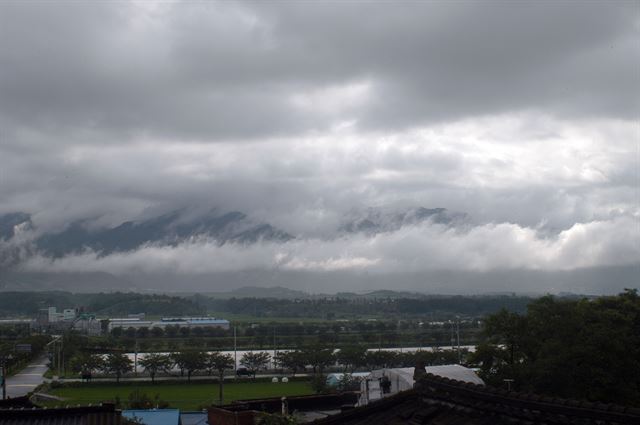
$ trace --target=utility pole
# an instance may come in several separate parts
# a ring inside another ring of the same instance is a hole
[[[457,345],[458,357],[458,364],[461,364],[461,360],[460,341],[460,332],[459,330],[460,320],[459,316],[456,316],[457,321],[456,322]]]
[[[234,370],[237,370],[237,326],[234,326],[234,333],[233,331],[234,339]]]
[[[276,328],[274,325],[273,332],[273,355],[272,360],[273,368],[275,371],[275,366],[276,348]]]
[[[451,325],[451,349],[453,350],[455,349],[455,345],[454,328],[454,322],[452,321],[450,321]]]
[[[135,341],[134,354],[134,376],[137,376],[138,370],[138,363],[137,359],[138,355],[138,341],[136,337]]]
[[[64,355],[64,334],[63,334],[61,339],[60,340],[60,362],[62,374],[61,376],[63,376],[65,372]]]
[[[56,336],[53,340],[46,344],[47,351],[49,356],[49,358],[51,365],[51,369],[54,370],[58,367],[58,360],[57,343],[60,336]]]
[[[57,344],[56,343],[57,351],[57,368],[58,376],[60,379],[61,375],[61,346],[62,344],[60,340],[59,342],[61,343]]]
[[[64,376],[65,372],[65,365],[64,350],[63,337],[61,340],[61,365],[62,375],[60,376]]]
[[[0,358],[1,365],[0,363],[0,365],[2,373],[1,380],[2,378],[1,384],[2,382],[2,400],[6,400],[6,378],[7,374],[6,367],[6,360],[4,356]]]

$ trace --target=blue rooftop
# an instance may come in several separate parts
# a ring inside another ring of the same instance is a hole
[[[212,318],[202,317],[167,317],[161,319],[161,322],[167,323],[168,322],[193,323],[204,324],[228,324],[229,320]]]
[[[208,425],[208,417],[207,413],[201,412],[181,412],[181,419],[182,425]]]
[[[136,419],[140,424],[149,425],[181,425],[180,416],[180,411],[177,409],[152,409],[148,410],[122,410],[122,416],[129,419]]]

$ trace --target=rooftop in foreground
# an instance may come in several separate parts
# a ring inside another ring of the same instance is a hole
[[[414,389],[401,392],[395,395],[359,408],[355,408],[314,422],[319,425],[341,424],[348,425],[394,425],[398,424],[433,425],[463,424],[468,425],[526,425],[536,424],[559,425],[635,425],[640,424],[640,408],[546,397],[537,395],[505,391],[427,374],[417,382]]]

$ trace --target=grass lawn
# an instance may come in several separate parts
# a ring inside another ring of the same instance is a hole
[[[168,385],[164,384],[118,385],[100,386],[88,384],[81,387],[68,387],[52,389],[49,393],[66,399],[58,405],[94,404],[110,400],[114,400],[116,396],[120,398],[121,402],[126,403],[131,392],[138,390],[141,394],[145,393],[152,399],[157,393],[161,400],[168,402],[171,407],[183,410],[196,410],[204,406],[217,403],[218,397],[218,384],[199,384],[194,382],[190,384],[176,384]],[[308,382],[300,381],[294,381],[285,384],[281,383],[259,382],[225,382],[224,389],[224,402],[228,403],[235,400],[244,399],[312,394],[313,392]],[[54,407],[57,403],[47,403],[48,407]]]

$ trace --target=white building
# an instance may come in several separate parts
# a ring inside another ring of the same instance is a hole
[[[225,329],[229,329],[229,321],[222,319],[203,317],[185,317],[183,318],[163,318],[158,321],[145,321],[138,318],[117,318],[109,320],[108,330],[110,331],[115,328],[122,328],[126,329],[131,328],[137,329],[142,328],[161,328],[163,329],[169,326],[185,327],[189,328],[200,327],[215,327]]]
[[[63,320],[68,321],[74,320],[76,317],[76,310],[74,309],[64,309],[62,314],[63,316]]]
[[[94,318],[90,317],[88,318],[82,318],[74,323],[73,329],[91,336],[97,336],[101,335],[102,331],[102,326],[100,321]]]
[[[361,382],[361,393],[359,404],[364,405],[381,398],[395,394],[401,391],[412,389],[415,383],[414,378],[415,368],[400,368],[380,369],[372,371],[369,377]],[[425,368],[427,373],[459,381],[481,385],[485,385],[483,381],[472,369],[456,364],[451,365],[429,366]],[[390,384],[389,392],[384,394],[381,383],[383,379],[387,379]]]
[[[54,323],[62,321],[73,321],[76,317],[77,313],[77,309],[65,309],[61,312],[58,312],[56,307],[49,307],[46,309],[47,319],[48,323]]]

